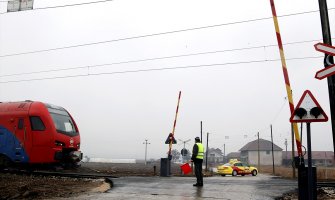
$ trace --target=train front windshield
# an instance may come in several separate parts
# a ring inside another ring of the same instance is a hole
[[[68,113],[63,109],[57,109],[48,107],[48,110],[52,118],[56,128],[57,132],[70,136],[75,136],[79,134],[76,130],[76,129],[72,120]]]

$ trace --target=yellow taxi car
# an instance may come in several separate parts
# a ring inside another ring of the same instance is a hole
[[[228,175],[236,176],[239,175],[243,176],[245,175],[252,174],[250,175],[255,176],[259,173],[258,172],[257,168],[246,164],[241,162],[236,159],[231,159],[230,162],[223,165],[217,167],[217,173],[223,176]]]

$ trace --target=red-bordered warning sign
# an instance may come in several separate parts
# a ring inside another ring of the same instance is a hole
[[[303,94],[294,111],[290,119],[290,122],[324,122],[328,121],[328,117],[319,104],[315,98],[309,90],[306,90]]]
[[[333,46],[322,43],[318,43],[314,45],[314,46],[317,51],[325,53],[330,55],[335,56],[335,47],[333,47]]]
[[[335,65],[331,65],[323,69],[316,72],[315,77],[315,78],[320,80],[330,76],[335,75]],[[335,56],[335,47],[333,47],[333,46],[321,43],[318,43],[314,45],[315,49],[316,50],[332,56]]]
[[[329,76],[335,75],[335,65],[330,65],[332,66],[329,66],[319,71],[315,74],[315,78],[320,80],[325,78]]]

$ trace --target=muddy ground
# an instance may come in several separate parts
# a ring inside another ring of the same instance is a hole
[[[112,186],[108,183],[106,183],[104,179],[87,179],[58,177],[48,177],[25,175],[20,175],[0,173],[0,200],[5,199],[47,199],[70,198],[74,196],[78,196],[86,193],[105,192]],[[79,173],[108,174],[116,177],[131,176],[160,176],[160,164],[158,163],[152,163],[145,165],[143,163],[131,164],[94,163],[83,163],[81,167],[75,171]],[[318,199],[323,199],[327,200],[331,199],[335,199],[335,192],[334,188],[323,188],[318,190]],[[289,200],[298,199],[296,191],[288,194],[283,195],[283,197],[278,199]],[[182,174],[179,165],[174,164],[171,169],[173,176],[178,176]],[[213,174],[209,173],[204,176],[210,176]],[[72,171],[66,170],[63,172],[74,172]]]
[[[0,200],[9,199],[49,199],[68,198],[81,195],[85,193],[100,192],[106,192],[112,186],[103,179],[84,179],[78,178],[56,177],[49,177],[25,175],[20,175],[4,173],[0,173]],[[95,174],[108,174],[116,177],[131,176],[150,176],[159,175],[160,169],[159,163],[153,163],[146,165],[142,163],[136,164],[123,164],[101,163],[82,163],[81,167],[75,170],[60,170],[64,172],[71,172]],[[179,165],[172,165],[172,174],[180,174],[180,170]]]

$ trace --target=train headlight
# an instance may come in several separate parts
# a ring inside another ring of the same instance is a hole
[[[77,146],[77,148],[80,148],[80,143],[78,143]]]
[[[65,143],[59,141],[55,141],[55,145],[58,146],[65,146]]]

